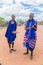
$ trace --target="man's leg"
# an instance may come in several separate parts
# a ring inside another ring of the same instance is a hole
[[[11,44],[9,44],[10,53],[12,53],[11,46]]]
[[[17,51],[15,50],[14,49],[14,42],[12,42],[12,51]]]
[[[12,42],[12,49],[14,49],[14,42]]]
[[[33,59],[33,51],[31,51],[31,54],[30,59]]]
[[[26,55],[29,53],[29,49],[27,47],[27,52],[23,54]]]
[[[9,44],[9,48],[11,49],[11,44]]]

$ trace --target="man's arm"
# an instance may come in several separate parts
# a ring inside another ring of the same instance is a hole
[[[36,32],[37,30],[37,21],[36,21],[34,26],[33,27]]]

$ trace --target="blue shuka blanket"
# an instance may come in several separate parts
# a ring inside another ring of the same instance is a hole
[[[16,34],[11,33],[14,31],[16,31],[17,27],[16,21],[14,21],[14,24],[11,24],[12,20],[11,20],[8,25],[7,32],[6,30],[5,37],[8,38],[8,43],[12,43],[15,39],[16,38]]]
[[[30,20],[27,21],[26,28],[31,27],[31,28],[30,30],[26,30],[26,31],[25,35],[28,36],[26,35],[30,35],[31,40],[32,39],[35,39],[35,34],[36,30],[35,32],[34,28],[32,28],[32,26],[37,23],[35,21],[33,18],[31,23]],[[30,34],[27,33],[31,32],[30,33]]]
[[[29,28],[31,29],[27,30],[26,30],[24,38],[24,42],[23,45],[31,51],[33,51],[35,47],[36,43],[37,35],[36,37],[36,32],[34,28],[31,27],[34,26],[36,23],[34,19],[33,18],[31,23],[30,20],[27,21],[26,28],[30,27]]]

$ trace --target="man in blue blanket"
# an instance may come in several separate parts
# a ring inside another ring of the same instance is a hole
[[[28,19],[26,26],[25,27],[26,33],[25,31],[24,41],[23,45],[27,48],[27,52],[23,54],[27,55],[29,53],[28,50],[32,51],[31,52],[31,56],[30,57],[32,60],[33,56],[33,51],[35,47],[36,43],[36,38],[37,38],[36,34],[37,28],[37,23],[34,19],[34,14],[32,13],[30,13],[29,17],[29,21]]]
[[[12,16],[12,20],[10,20],[6,31],[5,36],[7,40],[9,46],[10,52],[11,54],[13,50],[14,51],[15,51],[14,48],[14,42],[16,38],[16,35],[17,31],[16,33],[17,25],[17,24],[15,20],[15,16],[13,14]]]

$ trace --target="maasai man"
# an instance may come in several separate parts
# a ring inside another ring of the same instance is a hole
[[[5,36],[7,40],[9,46],[10,52],[11,54],[13,50],[14,51],[15,51],[14,48],[14,43],[16,36],[16,34],[17,24],[15,20],[15,16],[13,14],[12,16],[12,20],[10,20],[8,26]]]
[[[29,49],[31,52],[30,58],[32,59],[33,57],[33,51],[35,47],[36,43],[36,35],[37,27],[37,23],[34,19],[34,15],[35,14],[31,13],[30,12],[29,19],[26,24],[25,28],[26,32],[25,31],[24,41],[23,45],[27,48],[27,52],[23,54],[25,54],[25,55],[29,53]]]

